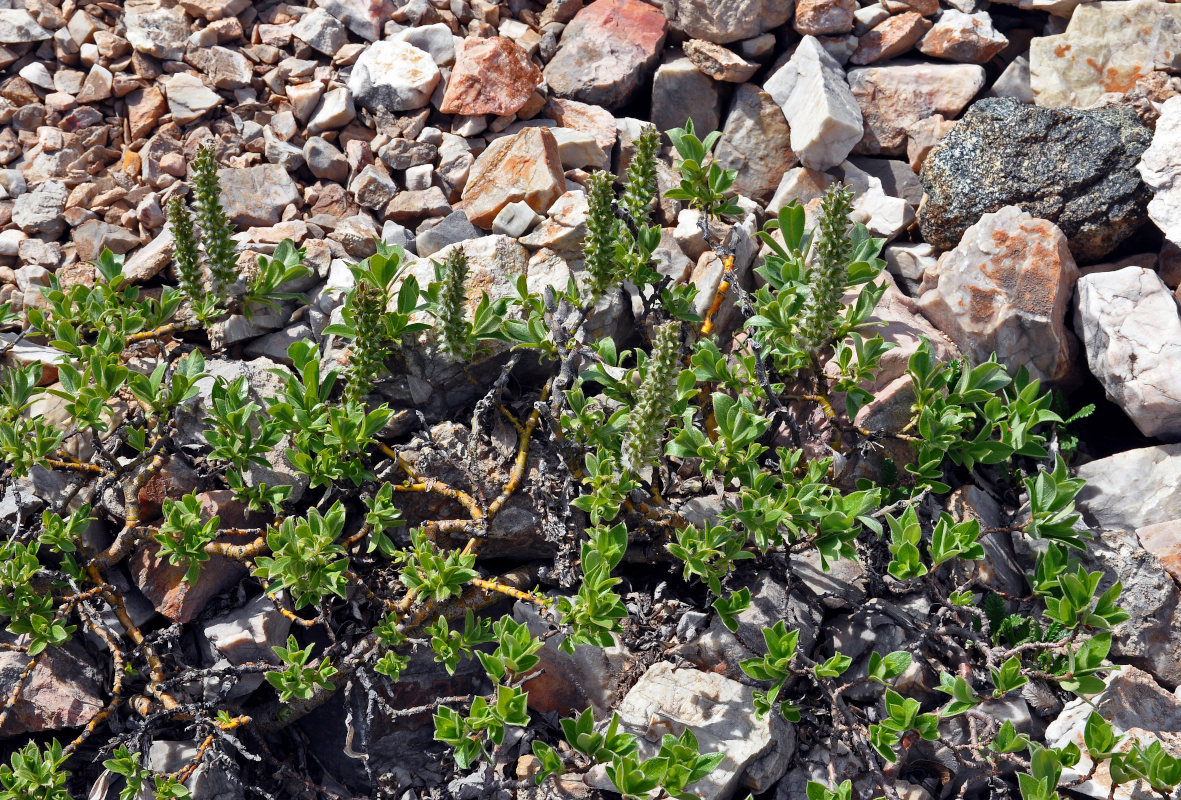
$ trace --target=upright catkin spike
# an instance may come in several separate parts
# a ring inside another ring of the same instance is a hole
[[[441,352],[453,361],[459,362],[470,356],[470,350],[465,307],[466,303],[466,281],[468,273],[468,261],[462,247],[458,246],[451,251],[441,266],[441,289],[439,297],[440,315],[439,344]]]
[[[639,473],[656,463],[662,452],[662,446],[676,392],[677,377],[680,371],[681,322],[673,321],[656,328],[653,335],[653,345],[644,379],[637,393],[636,402],[631,412],[627,431],[622,443],[622,466],[634,473]]]
[[[842,305],[842,297],[847,285],[849,260],[852,255],[853,246],[848,236],[849,215],[853,198],[852,189],[835,184],[825,193],[822,203],[815,248],[815,262],[809,274],[811,281],[811,292],[802,309],[800,331],[801,343],[810,354],[816,355],[830,342]]]
[[[588,209],[587,216],[587,232],[584,242],[585,262],[589,277],[589,286],[592,303],[620,282],[614,251],[614,237],[617,223],[612,208],[613,194],[612,187],[613,179],[609,173],[600,171],[591,175],[586,184]]]
[[[386,353],[386,342],[380,334],[382,327],[382,315],[385,310],[386,293],[367,280],[359,280],[349,296],[346,309],[351,324],[358,334],[352,344],[347,376],[348,380],[344,394],[345,402],[360,402],[371,389],[383,364]]]
[[[646,125],[634,143],[635,151],[627,168],[624,192],[620,203],[621,207],[629,213],[637,225],[645,225],[651,220],[652,204],[657,192],[657,154],[660,142],[660,134],[654,126]]]
[[[173,263],[180,290],[190,302],[195,302],[203,296],[202,285],[203,281],[200,266],[200,257],[193,220],[181,196],[175,196],[168,201],[166,208],[169,226],[174,242]]]
[[[237,279],[235,244],[231,237],[235,231],[220,201],[221,188],[217,173],[217,165],[213,149],[208,146],[201,146],[192,162],[194,202],[197,219],[201,229],[201,243],[205,254],[213,291],[224,300],[226,291]]]

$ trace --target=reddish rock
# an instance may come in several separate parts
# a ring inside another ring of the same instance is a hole
[[[926,16],[933,15],[939,11],[939,4],[938,0],[882,0],[882,4],[886,10],[893,14],[909,11],[914,11]]]
[[[524,128],[519,134],[493,141],[476,160],[462,196],[462,205],[472,223],[484,229],[490,229],[497,214],[510,202],[524,201],[536,212],[544,214],[552,204],[565,190],[565,180],[556,140],[549,130],[540,127]]]
[[[853,30],[854,12],[857,7],[855,0],[799,0],[796,6],[794,24],[796,31],[804,35],[816,36],[843,33]]]
[[[912,169],[917,173],[920,169],[928,154],[956,124],[956,120],[947,120],[941,114],[936,114],[918,121],[906,129],[907,139],[906,151],[908,161]]]
[[[749,80],[761,66],[756,62],[747,60],[723,46],[703,40],[690,39],[683,44],[683,52],[698,70],[716,80],[735,83],[743,83]]]
[[[442,113],[471,115],[490,114],[505,116],[516,113],[525,104],[541,81],[541,71],[529,58],[523,49],[510,39],[498,36],[489,38],[468,37],[461,41],[456,51],[456,62],[447,85],[440,109]]]
[[[863,65],[895,57],[908,51],[932,28],[932,23],[917,12],[911,11],[884,20],[860,38],[857,49],[850,58],[852,64]]]
[[[42,654],[26,680],[19,699],[10,709],[0,733],[0,738],[25,733],[81,727],[88,722],[104,707],[102,677],[97,667],[76,643],[71,642],[62,647],[50,647]],[[25,653],[0,649],[0,695],[6,703],[30,659]],[[0,636],[0,642],[8,644],[15,642],[16,638],[6,633]]]
[[[544,116],[554,119],[560,127],[576,130],[591,134],[605,153],[610,154],[618,138],[618,129],[614,115],[600,106],[592,105],[573,100],[555,97],[550,97],[543,110]]]
[[[1136,533],[1143,547],[1158,559],[1174,580],[1181,584],[1181,520],[1171,520],[1171,521],[1154,524],[1137,529]]]
[[[983,64],[990,60],[1008,45],[1008,39],[994,28],[987,12],[968,14],[949,8],[923,38],[919,46],[920,52],[935,57],[965,63]]]
[[[581,10],[563,31],[560,47],[545,69],[545,78],[551,90],[558,95],[609,108],[618,108],[627,102],[654,68],[667,34],[669,22],[659,10],[641,0],[597,0]]]
[[[132,140],[144,137],[150,134],[160,119],[167,111],[167,102],[162,91],[157,87],[153,85],[132,91],[127,97],[128,117]]]
[[[188,622],[197,616],[212,597],[232,587],[248,573],[243,563],[216,555],[203,562],[198,580],[191,586],[183,579],[186,571],[184,567],[171,564],[154,539],[149,539],[141,544],[129,559],[128,564],[134,583],[152,603],[158,612],[178,623]],[[255,539],[255,535],[221,534],[216,541],[236,545],[248,544]]]

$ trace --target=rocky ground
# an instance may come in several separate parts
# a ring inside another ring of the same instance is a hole
[[[232,316],[211,332],[210,373],[246,377],[264,397],[293,340],[320,340],[352,279],[346,264],[374,253],[373,236],[404,246],[427,281],[432,257],[463,241],[476,279],[494,296],[506,296],[517,274],[534,286],[561,285],[579,269],[586,205],[582,184],[592,169],[623,170],[642,124],[724,131],[716,157],[734,170],[745,218],[737,226],[739,275],[749,284],[760,253],[752,231],[794,198],[814,213],[824,188],[840,179],[856,190],[855,213],[886,246],[892,286],[877,309],[901,357],[875,388],[884,406],[920,334],[934,338],[942,356],[997,357],[1063,391],[1070,407],[1097,402],[1097,414],[1078,426],[1087,523],[1105,532],[1088,553],[1089,567],[1120,577],[1131,618],[1117,629],[1114,660],[1128,665],[1099,701],[1119,727],[1181,749],[1181,448],[1181,375],[1181,66],[1181,4],[1144,0],[1079,3],[1074,0],[662,0],[501,0],[316,0],[315,6],[241,0],[3,1],[0,16],[0,299],[16,310],[37,305],[52,273],[65,286],[95,282],[93,260],[104,246],[127,256],[126,272],[149,293],[167,281],[173,244],[162,209],[183,184],[197,146],[212,140],[245,265],[287,237],[306,248],[315,276],[300,287],[311,300],[262,317]],[[706,749],[724,748],[733,756],[710,798],[747,791],[792,800],[842,758],[795,729],[755,718],[738,660],[756,651],[760,627],[785,618],[817,652],[834,647],[858,660],[872,643],[902,644],[899,620],[924,618],[922,598],[869,602],[855,563],[828,575],[801,561],[807,585],[788,589],[768,574],[755,577],[755,604],[734,636],[666,588],[637,578],[627,599],[638,626],[616,649],[579,659],[548,651],[547,684],[530,687],[532,705],[541,713],[617,708],[632,725],[677,699]],[[373,711],[346,699],[323,708],[287,736],[342,797],[369,781],[373,797],[484,797],[491,767],[462,776],[430,740],[429,716],[365,731],[369,760],[348,759],[345,738]],[[233,664],[267,658],[291,622],[242,591],[242,572],[228,562],[189,593],[146,547],[121,577],[137,621]],[[104,703],[94,660],[80,645],[43,661],[1,737],[76,728]],[[403,435],[434,425],[422,465],[478,394],[445,365],[422,359],[378,389],[399,411]],[[692,212],[665,198],[660,205],[662,273],[697,285],[707,306],[723,273]],[[513,555],[546,527],[567,524],[547,503],[542,467],[494,533]],[[1079,733],[1086,710],[1034,694],[997,712],[1060,744]],[[409,708],[438,692],[462,693],[475,670],[450,679],[425,658],[404,677],[396,701]],[[229,800],[246,795],[211,766],[196,797]],[[502,776],[528,777],[531,755],[525,742],[503,749]],[[158,481],[156,501],[192,490],[196,478],[177,466]],[[1018,542],[993,565],[1020,585],[1030,552]],[[183,762],[195,742],[155,743],[154,767]],[[584,797],[611,785],[594,774],[547,790]],[[0,697],[24,667],[23,656],[0,649]],[[620,293],[602,333],[628,329],[632,307]],[[945,787],[914,772],[909,797],[939,797]],[[37,344],[20,343],[6,357],[22,364],[46,356]],[[1104,799],[1108,787],[1096,778],[1075,791]],[[61,490],[45,482],[24,488],[25,500]],[[35,413],[64,421],[64,411],[47,400]],[[10,492],[0,510],[11,523],[18,508]],[[299,483],[279,462],[278,479]]]

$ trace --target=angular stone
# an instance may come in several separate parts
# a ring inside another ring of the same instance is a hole
[[[1094,763],[1089,754],[1084,735],[1088,720],[1093,710],[1112,725],[1114,736],[1123,738],[1113,749],[1118,752],[1127,752],[1135,742],[1145,749],[1158,740],[1167,754],[1181,752],[1181,699],[1158,685],[1151,675],[1135,667],[1126,666],[1111,673],[1103,692],[1086,700],[1078,698],[1069,701],[1055,720],[1046,728],[1045,741],[1047,747],[1063,748],[1073,744],[1081,754],[1078,764],[1062,769],[1061,783],[1071,785],[1073,792],[1099,800],[1148,800],[1160,797],[1140,780],[1113,786],[1109,759],[1102,759],[1089,780],[1079,782],[1080,778],[1090,775]]]
[[[1177,583],[1181,584],[1181,519],[1145,526],[1136,530],[1136,534],[1142,546],[1160,561],[1164,568]]]
[[[542,112],[546,117],[554,119],[558,126],[592,134],[599,145],[609,157],[612,152],[618,138],[618,130],[615,117],[608,111],[602,107],[562,98],[550,97]]]
[[[239,227],[276,225],[279,221],[283,210],[289,204],[298,202],[301,196],[298,187],[288,173],[280,165],[264,164],[247,168],[222,168],[218,173],[222,189],[222,203],[231,220]]]
[[[824,170],[841,163],[862,137],[862,113],[845,79],[843,69],[824,49],[815,37],[805,36],[797,47],[789,62],[771,76],[763,86],[781,107],[790,127],[790,145],[804,166],[812,169]]]
[[[985,79],[984,69],[977,65],[959,65],[900,63],[896,65],[853,69],[848,72],[849,87],[860,108],[865,125],[865,135],[856,148],[857,153],[901,156],[905,151],[907,128],[916,122],[937,113],[949,118],[958,115],[983,87]]]
[[[986,96],[1005,97],[1012,97],[1024,103],[1033,103],[1033,96],[1030,84],[1029,61],[1025,55],[1020,55],[1009,64],[988,91]]]
[[[167,110],[167,101],[158,87],[154,86],[149,86],[134,91],[127,96],[128,116],[132,138],[140,138],[150,134],[155,125]]]
[[[208,49],[208,57],[203,66],[203,70],[215,88],[229,90],[243,88],[249,86],[253,77],[253,65],[240,51],[218,46]]]
[[[939,144],[947,133],[955,126],[956,122],[947,120],[941,115],[937,114],[912,124],[907,130],[907,159],[912,171],[918,173],[930,152]]]
[[[1181,518],[1181,493],[1176,493],[1176,487],[1181,484],[1181,444],[1169,444],[1129,450],[1083,464],[1078,469],[1078,475],[1087,482],[1077,497],[1078,507],[1082,510],[1087,521],[1105,529],[1114,528],[1133,530]]]
[[[669,21],[656,9],[641,0],[596,0],[581,10],[563,31],[559,48],[544,70],[545,79],[552,93],[613,110],[627,103],[654,68],[667,34]]]
[[[847,33],[853,29],[854,19],[857,3],[853,0],[797,0],[793,25],[797,32],[803,35],[817,36]]]
[[[81,727],[95,717],[105,705],[103,698],[104,689],[102,673],[77,643],[71,642],[63,647],[49,647],[39,659],[25,680],[18,700],[10,707],[6,704],[6,718],[0,730],[0,736],[9,737],[20,734]],[[0,693],[8,699],[31,659],[24,653],[0,648]],[[15,638],[5,632],[0,640],[10,645]]]
[[[12,223],[28,235],[43,235],[51,239],[56,238],[65,228],[66,224],[62,218],[70,192],[62,182],[51,179],[18,197],[13,204],[11,215]]]
[[[618,708],[621,729],[637,736],[640,758],[655,756],[664,734],[679,736],[686,729],[692,730],[703,753],[722,752],[726,756],[711,773],[689,787],[701,800],[727,800],[742,784],[757,792],[766,791],[783,773],[795,749],[796,738],[794,726],[773,713],[757,717],[754,711],[752,688],[720,675],[692,669],[675,669],[669,662],[658,662],[649,668],[623,699]],[[768,770],[758,768],[763,758],[775,766]]]
[[[923,314],[946,333],[973,363],[983,362],[995,351],[999,361],[1014,370],[1025,365],[1033,378],[1058,383],[1070,378],[1077,345],[1065,324],[1067,308],[1078,273],[1064,236],[1053,223],[1033,217],[1012,205],[984,216],[966,232],[958,247],[941,257],[935,269],[924,277],[919,305]]]
[[[734,190],[762,204],[772,196],[785,172],[798,162],[791,146],[791,131],[781,108],[772,96],[747,83],[737,88],[722,136],[715,149],[715,159],[723,168],[737,170],[738,174],[733,186]]]
[[[448,246],[472,239],[479,238],[484,234],[472,224],[462,210],[456,210],[442,219],[438,224],[418,234],[415,239],[415,251],[421,258],[426,258]]]
[[[320,53],[331,56],[335,55],[347,41],[347,35],[344,26],[337,19],[322,8],[317,8],[300,16],[292,29],[292,35]]]
[[[405,42],[385,40],[371,43],[353,65],[348,87],[356,102],[369,110],[401,111],[414,110],[426,106],[440,79],[439,69],[429,54]]]
[[[184,579],[186,568],[171,564],[167,557],[160,554],[159,545],[152,539],[141,544],[127,561],[134,582],[160,613],[174,622],[187,622],[193,619],[215,595],[232,587],[247,574],[246,568],[238,562],[221,556],[214,556],[202,563],[202,568],[196,582],[190,586]],[[256,538],[252,535],[222,534],[217,541],[236,545],[247,544]]]
[[[440,108],[441,113],[470,115],[491,114],[502,116],[514,114],[524,105],[542,80],[541,72],[522,49],[512,40],[502,36],[485,38],[468,37],[462,40],[456,50],[456,60]]]
[[[793,7],[791,0],[663,0],[664,13],[674,28],[689,37],[724,44],[754,37],[781,26],[791,18]]]
[[[210,22],[236,16],[251,6],[249,0],[180,0],[179,5],[192,16],[203,18]]]
[[[508,203],[522,200],[539,213],[544,213],[565,190],[565,180],[556,141],[546,128],[530,127],[513,136],[493,141],[476,160],[462,195],[464,209],[472,223],[489,230],[497,214]]]
[[[493,233],[506,235],[515,238],[520,238],[542,219],[535,211],[522,201],[507,204],[500,212],[493,223],[492,228]]]
[[[433,186],[425,190],[414,191],[410,190],[400,192],[391,200],[384,213],[386,219],[403,224],[414,224],[426,217],[441,217],[452,213],[452,207],[447,198],[439,187]]]
[[[0,10],[0,44],[30,44],[47,40],[53,38],[53,32],[43,27],[24,9],[6,8]]]
[[[850,217],[855,222],[862,222],[873,235],[882,237],[889,241],[894,239],[914,221],[914,212],[910,204],[894,192],[888,193],[881,178],[862,169],[850,160],[841,165],[845,184],[854,191],[854,201]]]
[[[953,9],[947,9],[920,42],[919,50],[926,55],[964,63],[983,64],[990,60],[1008,45],[1008,38],[996,30],[988,13],[984,11],[969,14]]]
[[[857,48],[851,56],[850,61],[854,64],[863,65],[896,57],[907,52],[930,30],[932,23],[917,12],[911,11],[892,16],[876,25],[859,39]]]
[[[704,132],[716,130],[720,127],[719,110],[720,100],[716,82],[695,67],[692,61],[681,55],[675,55],[675,51],[670,51],[664,63],[655,71],[652,86],[651,122],[661,131],[684,126],[687,119],[691,119],[696,130]]]
[[[1175,69],[1181,56],[1181,6],[1156,0],[1128,0],[1124,2],[1103,2],[1085,3],[1075,10],[1065,33],[1032,39],[1029,53],[1031,87],[1037,104],[1046,107],[1070,106],[1079,108],[1091,106],[1105,92],[1125,92],[1131,89],[1140,77],[1156,69]]]
[[[1150,196],[1135,168],[1149,144],[1150,134],[1129,109],[1074,110],[1031,107],[1010,98],[987,98],[976,103],[924,162],[920,176],[929,198],[918,219],[925,239],[939,248],[954,247],[965,229],[984,213],[1015,204],[1037,217],[1054,222],[1068,238],[1072,252],[1080,261],[1098,261],[1145,222],[1145,209]],[[951,69],[976,69],[980,67],[956,66]]]
[[[394,38],[412,45],[430,54],[436,64],[440,66],[455,64],[456,52],[455,36],[448,25],[444,23],[429,24],[405,29],[399,32]]]
[[[127,229],[119,226],[111,225],[98,219],[92,219],[84,222],[73,230],[73,236],[78,257],[85,261],[90,261],[98,257],[104,248],[120,255],[125,254],[140,244],[140,238]]]
[[[94,103],[111,97],[113,76],[109,70],[99,64],[95,64],[91,69],[81,90],[76,99],[78,103]]]
[[[1162,106],[1150,147],[1145,150],[1137,168],[1144,182],[1154,194],[1147,207],[1148,215],[1169,241],[1175,243],[1181,242],[1181,96],[1167,99]]]
[[[313,135],[321,133],[325,131],[343,128],[355,119],[356,114],[352,96],[347,87],[340,87],[325,93],[313,112],[306,128],[307,133]]]
[[[743,83],[751,78],[760,66],[757,62],[747,60],[730,50],[720,45],[702,40],[690,39],[682,45],[684,54],[700,71],[714,79],[726,82]]]
[[[382,37],[382,26],[392,15],[395,4],[390,0],[315,0],[315,4],[320,7],[345,24],[348,29],[362,38],[373,43]]]
[[[1112,272],[1090,274],[1079,279],[1076,327],[1081,333],[1090,370],[1105,388],[1108,398],[1121,407],[1141,432],[1148,436],[1172,439],[1181,438],[1181,321],[1176,300],[1155,271],[1136,267],[1128,267]]]
[[[179,7],[168,8],[147,6],[148,10],[142,11],[134,7],[128,8],[123,16],[123,21],[126,28],[126,38],[136,52],[159,59],[179,62],[184,57],[185,43],[189,35],[189,24],[184,10]]]
[[[281,613],[271,598],[264,594],[250,601],[243,607],[209,620],[204,629],[204,634],[209,644],[220,657],[235,665],[251,662],[275,664],[279,663],[273,647],[284,643],[292,623],[290,619]]]
[[[169,108],[175,123],[184,124],[194,121],[223,102],[222,97],[209,88],[196,76],[184,72],[173,75],[164,82]]]

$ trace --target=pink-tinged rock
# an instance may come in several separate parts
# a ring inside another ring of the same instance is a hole
[[[78,644],[71,642],[62,647],[50,647],[42,654],[26,680],[18,700],[7,712],[7,717],[0,731],[0,737],[84,726],[104,707],[102,673]],[[23,652],[0,649],[0,695],[7,701],[30,660]],[[15,643],[17,639],[6,633],[0,639],[3,643]]]
[[[690,39],[683,44],[683,52],[696,68],[716,80],[737,83],[743,83],[749,80],[760,67],[758,62],[747,60],[730,50],[720,45],[702,40]]]
[[[924,277],[919,305],[921,312],[945,333],[973,363],[983,362],[995,351],[999,361],[1014,370],[1025,365],[1035,379],[1060,383],[1073,377],[1072,367],[1078,344],[1066,326],[1066,311],[1079,273],[1064,236],[1053,223],[1033,217],[1016,206],[1008,206],[985,216],[967,230],[958,246],[941,257],[934,270]]]
[[[543,110],[543,115],[556,121],[559,127],[576,130],[592,134],[602,150],[610,156],[618,138],[618,129],[616,120],[613,114],[602,107],[564,98],[550,97]]]
[[[907,136],[906,153],[909,164],[916,173],[920,170],[927,156],[942,139],[957,123],[953,120],[947,120],[941,115],[937,114],[914,123],[906,131]]]
[[[857,48],[849,59],[852,64],[863,65],[892,58],[907,52],[931,29],[932,23],[917,12],[911,11],[888,18],[860,37]]]
[[[790,146],[790,129],[782,110],[773,97],[749,83],[737,87],[721,140],[715,151],[715,157],[722,168],[738,170],[738,175],[733,186],[734,190],[761,203],[765,203],[775,192],[785,172],[797,163],[797,158]]]
[[[1149,525],[1138,529],[1136,533],[1143,547],[1160,561],[1162,566],[1181,585],[1181,519]]]
[[[498,36],[487,38],[468,37],[462,40],[456,50],[456,60],[440,107],[441,113],[470,115],[491,114],[506,116],[516,113],[527,101],[541,81],[541,71],[529,58],[526,52],[511,39]]]
[[[985,70],[979,65],[954,64],[901,63],[893,65],[853,69],[848,72],[849,87],[860,108],[865,126],[865,134],[853,152],[872,155],[878,154],[900,156],[905,153],[907,129],[918,121],[937,113],[949,119],[957,116],[984,86]]]
[[[920,42],[919,49],[924,54],[957,62],[982,64],[990,60],[1008,45],[1008,38],[994,29],[991,18],[987,12],[969,14],[953,9],[947,9]]]
[[[546,128],[529,127],[514,135],[493,141],[475,161],[462,196],[462,205],[472,223],[484,229],[490,229],[496,216],[506,204],[523,200],[536,212],[544,214],[565,189],[565,180],[556,140]]]
[[[793,6],[792,0],[662,0],[664,12],[674,30],[682,32],[688,37],[724,44],[752,38],[785,24],[791,17]]]
[[[383,24],[391,18],[395,4],[390,0],[315,0],[317,5],[345,24],[348,29],[368,41],[376,41],[381,38]]]
[[[796,7],[793,25],[796,31],[804,35],[816,36],[846,33],[853,29],[854,12],[857,8],[856,0],[799,0]]]
[[[214,596],[234,586],[248,573],[246,567],[240,562],[216,555],[203,563],[197,581],[191,586],[183,579],[186,571],[184,567],[171,565],[166,555],[161,554],[159,545],[154,539],[143,542],[132,555],[128,562],[133,581],[159,612],[174,622],[183,623],[194,619]],[[249,544],[256,537],[249,535],[221,534],[216,541],[236,545]]]
[[[557,95],[612,109],[624,105],[647,78],[655,66],[667,34],[669,22],[660,11],[641,0],[596,0],[579,12],[563,31],[560,47],[545,69],[545,78],[550,89]]]

